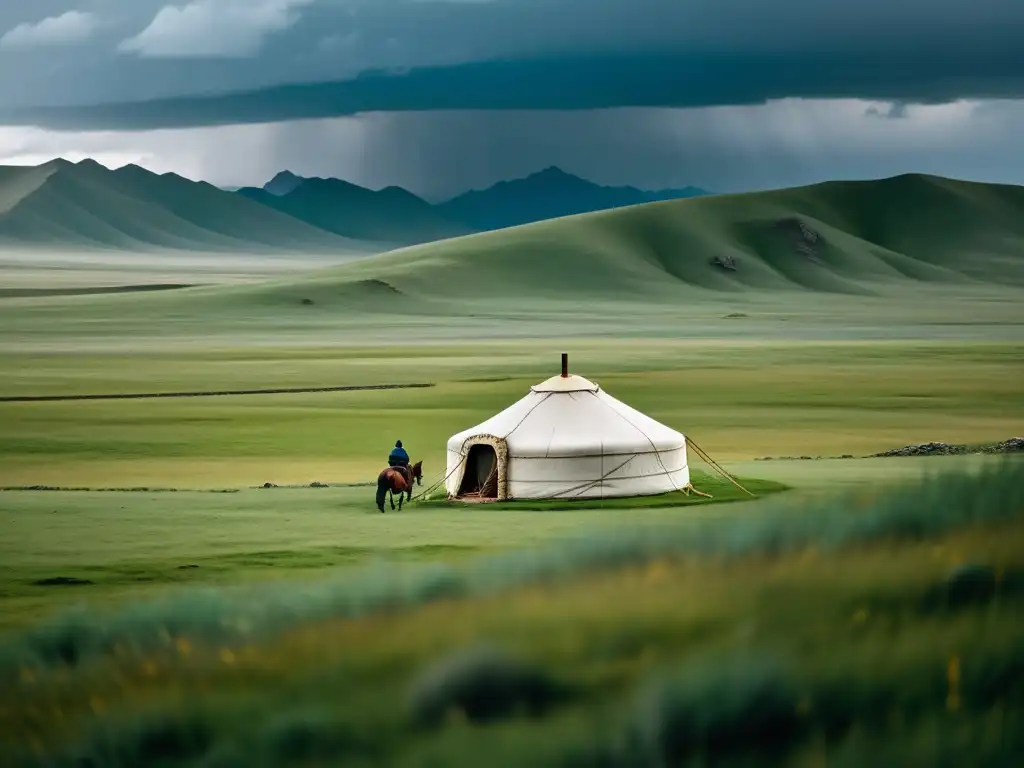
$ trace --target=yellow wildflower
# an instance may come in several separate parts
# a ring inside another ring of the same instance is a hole
[[[957,655],[951,656],[947,665],[947,679],[948,685],[947,704],[947,708],[952,712],[958,711],[960,707],[959,685],[960,681],[960,661]]]

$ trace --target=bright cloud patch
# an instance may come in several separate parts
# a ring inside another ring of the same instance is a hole
[[[257,54],[267,36],[292,26],[299,17],[298,9],[309,4],[313,0],[195,0],[183,6],[167,5],[159,11],[148,26],[134,37],[124,40],[119,46],[119,50],[153,58],[219,57],[230,58],[248,57]]]
[[[36,23],[22,23],[13,28],[0,37],[0,48],[11,49],[22,49],[42,46],[65,45],[81,42],[91,37],[98,25],[98,19],[89,12],[70,11],[60,15],[46,18]]]

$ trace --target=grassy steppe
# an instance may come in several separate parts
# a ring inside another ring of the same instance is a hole
[[[214,398],[0,404],[0,487],[38,484],[58,486],[220,488],[273,483],[362,482],[373,480],[395,439],[403,439],[431,476],[442,470],[446,437],[510,405],[556,368],[561,345],[547,341],[535,344],[467,345],[439,347],[198,350],[194,352],[115,354],[1,354],[0,395],[165,391],[392,382],[429,382],[437,385],[427,389]],[[1022,345],[947,342],[814,344],[804,343],[638,343],[611,340],[567,343],[572,368],[601,383],[610,393],[687,434],[720,460],[747,460],[760,457],[866,455],[897,446],[933,440],[967,443],[995,442],[1024,432],[1024,393],[1018,385],[1024,354]]]
[[[644,499],[585,502],[548,506],[529,503],[480,507],[414,502],[399,512],[377,513],[371,487],[312,489],[281,488],[244,490],[232,493],[188,492],[110,492],[25,491],[0,493],[0,512],[5,516],[5,534],[0,544],[0,559],[6,567],[0,581],[0,628],[36,623],[44,615],[82,602],[97,608],[127,599],[139,600],[181,586],[225,586],[248,582],[313,577],[327,570],[379,560],[392,563],[454,559],[473,554],[531,545],[559,537],[621,527],[626,516],[632,531],[655,527],[671,522],[730,513],[720,503],[750,499],[725,480],[695,473],[694,481],[714,499],[677,493]],[[744,487],[761,497],[787,489],[784,483],[744,478]]]
[[[452,564],[352,573],[318,585],[296,584],[233,593],[187,593],[105,614],[81,615],[10,638],[0,654],[0,734],[33,765],[87,758],[102,764],[301,765],[477,765],[483,751],[493,765],[682,765],[698,759],[720,765],[747,765],[756,759],[787,765],[933,764],[950,759],[984,766],[1008,765],[1021,747],[1022,538],[1020,461],[972,474],[928,478],[907,487],[799,503],[784,500],[738,505],[729,513],[626,533],[620,528],[535,550]],[[968,561],[989,565],[989,577],[950,587],[949,568]]]
[[[629,403],[685,433],[760,491],[782,482],[794,490],[750,503],[557,509],[416,507],[397,515],[375,513],[366,487],[166,492],[0,491],[0,553],[10,573],[1,581],[0,732],[3,747],[25,749],[29,765],[55,754],[90,755],[102,765],[208,764],[479,765],[587,765],[744,764],[746,747],[790,765],[969,764],[1003,766],[1021,747],[1020,624],[1021,466],[966,458],[759,462],[756,457],[861,455],[924,440],[987,443],[1024,433],[1020,191],[907,176],[870,186],[832,185],[753,196],[726,196],[603,213],[419,247],[313,274],[253,284],[114,294],[0,297],[0,396],[425,382],[431,389],[226,398],[0,404],[0,485],[212,488],[371,481],[399,436],[433,476],[442,468],[444,439],[519,398],[569,351],[571,367]],[[993,565],[992,586],[980,601],[951,607],[943,581],[950,567],[972,559]],[[814,261],[796,254],[778,222],[798,216],[826,238]],[[517,712],[535,705],[537,720],[508,714],[480,727],[466,685]],[[459,653],[481,641],[504,647],[528,666]],[[926,468],[964,469],[963,476],[914,481]],[[80,601],[92,610],[50,621],[43,617]],[[709,264],[715,254],[737,258],[735,274]],[[727,486],[697,475],[697,485],[728,498]],[[428,674],[429,665],[454,655],[456,667]]]

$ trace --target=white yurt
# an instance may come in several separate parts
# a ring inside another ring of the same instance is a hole
[[[450,437],[447,444],[447,466],[445,484],[449,498],[472,500],[600,498],[653,495],[686,488],[690,484],[685,436],[617,400],[588,379],[567,373],[567,355],[562,355],[562,373],[534,386],[522,399],[480,424]]]

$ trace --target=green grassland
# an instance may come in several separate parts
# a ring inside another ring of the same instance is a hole
[[[537,342],[379,350],[360,347],[218,351],[3,355],[0,395],[108,393],[415,382],[436,384],[424,389],[180,399],[0,403],[0,486],[150,487],[215,488],[319,482],[367,482],[374,479],[395,439],[403,439],[431,477],[443,469],[446,438],[513,403],[557,368],[559,349],[569,349],[573,369],[599,382],[610,393],[690,436],[714,457],[726,461],[785,456],[863,456],[902,445],[937,440],[958,443],[994,442],[1024,432],[1024,394],[1018,384],[1024,347],[1015,343],[945,342],[811,343],[783,342],[707,343],[555,342]]]
[[[941,758],[1001,766],[1020,750],[1022,540],[1020,461],[973,473],[929,477],[904,488],[863,490],[824,502],[765,501],[719,507],[719,513],[628,531],[619,524],[524,552],[464,558],[450,564],[350,571],[318,584],[294,583],[230,592],[181,592],[147,603],[73,616],[12,638],[0,650],[0,734],[27,766],[90,759],[101,764],[288,765],[475,765],[484,749],[492,765],[666,765],[697,759],[744,766],[756,757],[787,765],[933,764]],[[994,575],[965,591],[946,581],[951,568],[964,563],[984,563]]]
[[[991,443],[1024,433],[1023,200],[1019,189],[904,176],[894,180],[659,203],[456,239],[272,280],[240,259],[222,284],[172,290],[74,295],[30,295],[31,279],[0,299],[0,397],[420,383],[422,389],[101,401],[0,402],[0,487],[41,485],[94,490],[0,491],[0,658],[0,743],[38,756],[75,747],[104,764],[207,764],[475,765],[484,750],[494,765],[660,765],[686,719],[704,723],[685,755],[727,765],[721,742],[762,743],[741,725],[796,694],[802,719],[770,720],[792,735],[779,747],[782,763],[807,765],[934,764],[940,752],[972,764],[996,765],[1021,744],[1020,621],[1012,587],[984,605],[939,612],[929,598],[953,564],[978,559],[1010,575],[1023,566],[1019,463],[994,468],[989,458],[847,459],[919,442]],[[553,373],[564,350],[572,367],[620,399],[683,432],[764,498],[736,503],[742,495],[691,457],[695,486],[716,496],[570,506],[416,504],[381,516],[372,505],[372,482],[397,437],[424,463],[427,484],[443,470],[445,439],[510,404]],[[511,716],[481,727],[464,701],[443,724],[411,725],[407,689],[427,665],[483,640],[517,653],[538,673],[501,661],[483,679],[520,680],[551,704],[538,719]],[[823,237],[814,259],[795,252],[783,222],[797,217]],[[654,703],[631,704],[648,679],[681,680]],[[947,710],[947,665],[962,664],[964,692]],[[237,613],[273,632],[241,637],[225,630]],[[922,471],[960,470],[963,476],[920,481]],[[205,283],[181,262],[175,282]],[[714,255],[735,258],[735,273],[710,264]],[[786,672],[742,663],[779,658]],[[81,603],[87,613],[48,618]],[[87,268],[67,283],[88,288]],[[822,459],[756,461],[769,455]]]
[[[20,491],[0,494],[0,508],[5,517],[5,535],[0,545],[0,559],[6,567],[0,581],[0,628],[31,624],[44,615],[83,602],[95,607],[126,599],[140,599],[180,585],[219,586],[252,581],[312,577],[327,570],[374,561],[448,560],[466,555],[532,545],[555,538],[622,526],[624,513],[631,516],[630,529],[637,530],[685,518],[694,521],[729,512],[721,503],[751,498],[724,479],[695,473],[694,482],[713,498],[677,493],[654,497],[554,504],[519,502],[470,507],[455,503],[414,501],[399,512],[378,513],[374,504],[372,487],[246,489],[230,493],[216,492]],[[744,477],[743,487],[762,498],[787,489],[787,484]]]

